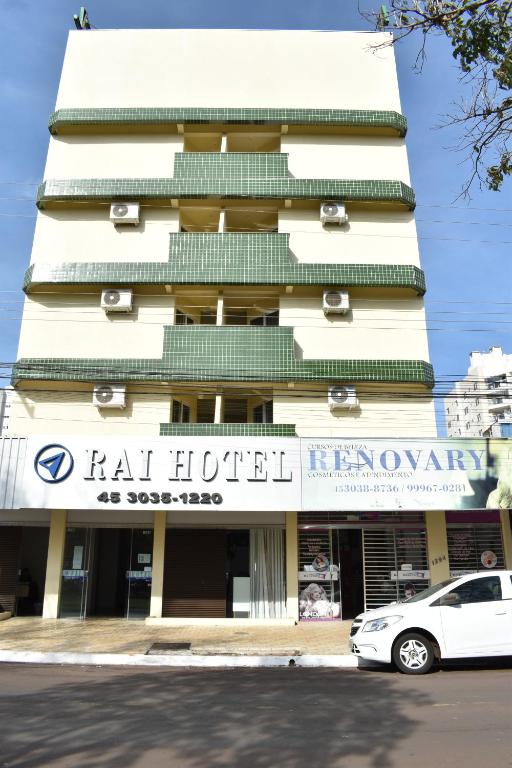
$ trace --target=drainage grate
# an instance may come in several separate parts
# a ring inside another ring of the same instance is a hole
[[[171,642],[167,643],[163,642],[164,643],[153,643],[146,652],[146,655],[158,655],[173,654],[180,651],[191,651],[191,643],[183,642]]]

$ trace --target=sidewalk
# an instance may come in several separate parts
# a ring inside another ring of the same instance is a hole
[[[293,626],[243,627],[186,625],[167,627],[149,626],[142,622],[117,619],[61,620],[43,620],[39,618],[13,618],[0,624],[0,661],[32,661],[56,663],[124,663],[161,664],[185,666],[280,666],[288,664],[291,658],[298,664],[311,664],[341,666],[355,666],[356,658],[349,656],[348,639],[351,622],[302,622]],[[154,643],[190,644],[190,648],[166,649],[146,655]]]

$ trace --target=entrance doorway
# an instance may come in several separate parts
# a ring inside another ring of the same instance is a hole
[[[299,530],[299,615],[301,620],[320,621],[351,619],[364,610],[364,589],[362,531],[358,529],[309,529]]]
[[[67,528],[61,587],[60,618],[121,617],[132,619],[142,619],[149,615],[152,575],[153,529]]]
[[[18,616],[38,616],[42,614],[42,606],[45,586],[49,532],[49,528],[45,526],[0,526],[0,610],[10,612]]]
[[[189,529],[167,529],[166,536],[163,599],[163,617],[211,618],[250,617],[250,553],[249,530]]]

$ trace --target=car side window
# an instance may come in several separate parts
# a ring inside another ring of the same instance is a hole
[[[459,604],[465,604],[496,601],[502,599],[501,581],[499,576],[490,576],[484,578],[474,579],[456,587],[452,592],[459,596]]]

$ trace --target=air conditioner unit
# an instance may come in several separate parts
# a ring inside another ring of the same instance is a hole
[[[98,408],[125,408],[126,392],[126,386],[122,385],[105,383],[95,385],[93,392],[93,404]]]
[[[344,203],[340,202],[322,202],[320,208],[320,220],[323,225],[328,224],[336,224],[341,225],[348,222],[348,216],[347,216]]]
[[[117,225],[122,225],[126,224],[135,225],[139,224],[140,214],[140,204],[137,202],[117,202],[110,205],[110,221]]]
[[[108,312],[130,312],[132,309],[132,289],[107,288],[107,289],[102,290],[101,299],[101,308]]]
[[[355,387],[342,385],[334,385],[329,387],[328,392],[328,403],[331,410],[340,408],[353,408],[358,406],[358,399],[357,399]]]
[[[346,314],[350,308],[349,295],[348,291],[340,290],[324,290],[323,295],[323,310],[325,314]]]

